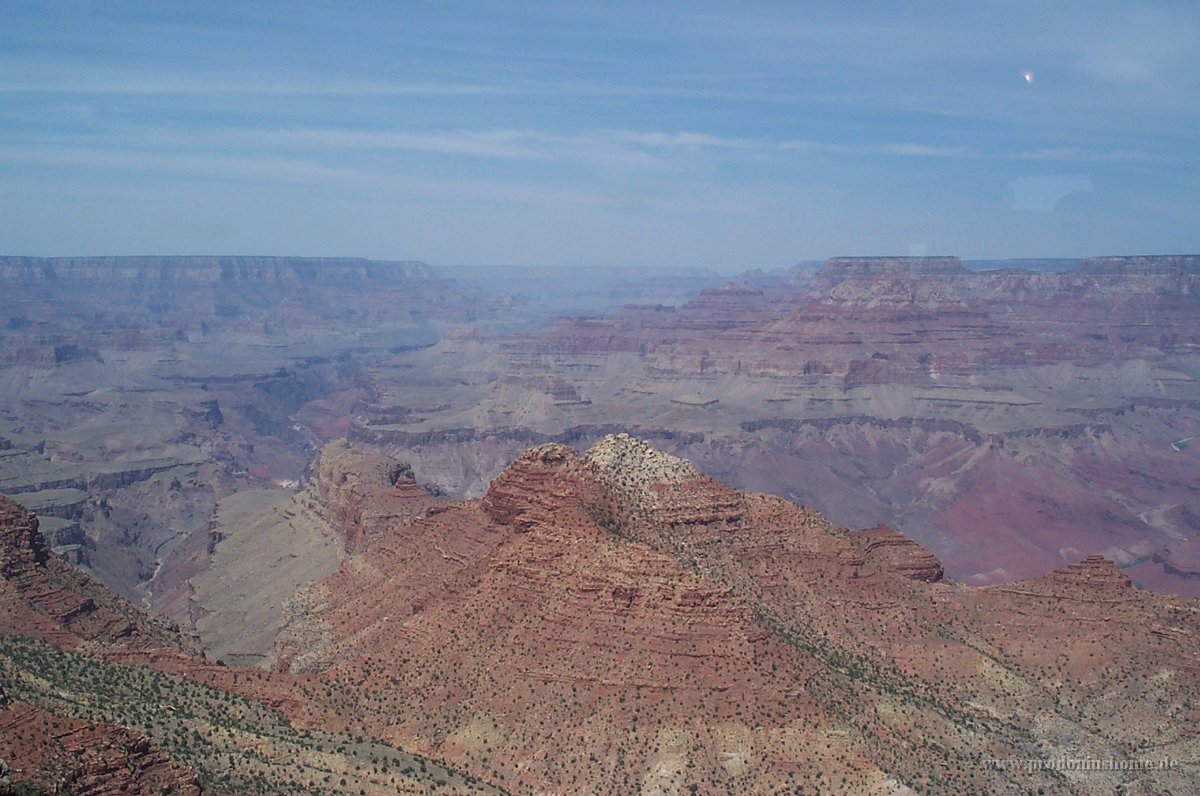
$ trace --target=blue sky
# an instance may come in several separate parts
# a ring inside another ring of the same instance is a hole
[[[1200,3],[1064,2],[625,3],[519,2],[76,2],[0,0],[0,253],[39,255],[186,253],[347,255],[459,264],[698,266],[733,271],[838,255],[944,253],[973,258],[1200,252]]]

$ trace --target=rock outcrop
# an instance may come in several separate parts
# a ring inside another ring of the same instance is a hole
[[[0,496],[0,572],[7,581],[26,580],[33,577],[39,567],[44,567],[49,556],[44,540],[38,530],[38,520],[34,514],[10,499]]]
[[[983,757],[1061,756],[1162,755],[1161,740],[1180,761],[1194,756],[1198,744],[1185,719],[1167,707],[1200,691],[1193,661],[1200,620],[1194,606],[1135,590],[1111,562],[1091,557],[1037,580],[977,590],[944,581],[937,558],[888,527],[853,533],[778,497],[737,492],[627,434],[604,437],[582,457],[562,444],[539,445],[522,455],[493,482],[485,497],[400,517],[330,576],[296,596],[279,639],[278,667],[296,672],[327,671],[345,685],[371,692],[370,731],[455,764],[517,792],[645,793],[796,790],[889,794],[902,785],[933,793],[1000,792],[1031,787],[1083,793],[1134,785],[1120,772],[1088,780],[1023,770],[1019,776],[972,762]],[[1156,684],[1165,700],[1149,702],[1131,697],[1148,672],[1176,671]],[[1167,773],[1154,787],[1177,787],[1194,772]]]
[[[347,791],[379,796],[395,793],[496,793],[496,788],[383,742],[363,737],[358,717],[368,693],[345,689],[333,682],[210,663],[186,654],[187,645],[168,627],[46,554],[33,515],[0,497],[0,699],[0,760],[7,761],[12,788],[17,792],[197,794],[201,778],[220,793],[281,793]]]
[[[1030,578],[1092,553],[1113,558],[1145,589],[1200,597],[1200,581],[1154,553],[1168,545],[1177,563],[1185,560],[1175,548],[1200,532],[1200,494],[1194,479],[1200,445],[1192,439],[1200,419],[1200,256],[1110,258],[1068,263],[1009,262],[974,271],[954,258],[836,258],[824,263],[807,286],[728,284],[672,309],[640,303],[609,314],[568,317],[533,336],[448,341],[381,366],[367,375],[368,397],[348,435],[410,462],[450,493],[476,497],[527,446],[551,441],[586,448],[612,432],[629,431],[745,490],[768,491],[815,508],[848,527],[894,526],[935,554],[951,577],[976,586]],[[443,406],[427,398],[430,380],[450,397]]]
[[[417,483],[409,466],[380,455],[353,452],[345,439],[328,444],[316,461],[307,491],[313,496],[305,504],[328,520],[341,533],[346,551],[352,551],[368,543],[386,530],[393,521],[420,514],[436,503],[436,499]]]
[[[134,607],[63,562],[50,556],[38,528],[37,518],[30,511],[0,495],[0,610],[0,631],[32,636],[70,647],[96,640],[108,641],[117,640],[130,647],[183,649],[183,643],[174,626]]]
[[[173,761],[146,738],[119,727],[54,716],[29,705],[15,705],[0,709],[0,757],[8,763],[11,783],[57,792],[93,796],[114,796],[121,794],[200,796],[204,792],[194,771]]]
[[[501,525],[508,526],[519,532],[524,532],[553,523],[564,502],[578,495],[576,476],[582,465],[573,450],[561,444],[550,443],[532,448],[516,459],[508,469],[492,482],[481,504],[490,519]]]
[[[1107,594],[1118,595],[1127,594],[1132,585],[1129,576],[1122,572],[1112,561],[1097,555],[1092,555],[1061,570],[1057,570],[1049,576],[1057,584],[1061,593],[1073,597],[1087,598]]]
[[[884,569],[888,571],[901,573],[915,580],[931,583],[940,581],[944,574],[942,565],[932,553],[890,527],[880,526],[854,534],[849,537],[864,558],[864,570]]]

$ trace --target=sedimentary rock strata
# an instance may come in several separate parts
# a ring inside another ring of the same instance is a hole
[[[381,709],[365,719],[372,732],[451,762],[515,791],[625,793],[681,790],[761,792],[799,787],[837,792],[887,792],[891,782],[932,792],[1000,792],[1031,787],[1071,793],[1138,785],[1118,774],[1013,779],[978,762],[983,757],[1161,754],[1187,759],[1197,750],[1183,715],[1169,706],[1197,691],[1195,642],[1200,620],[1194,605],[1137,591],[1111,562],[1091,557],[1034,581],[977,590],[944,580],[936,558],[889,527],[853,533],[779,497],[738,492],[698,473],[691,465],[626,435],[613,435],[582,456],[560,444],[539,445],[516,459],[480,500],[442,505],[401,519],[348,557],[337,572],[296,596],[279,642],[278,667],[299,672],[323,671],[371,693]],[[1130,703],[1127,696],[1151,691],[1168,701]],[[1169,669],[1176,673],[1151,685],[1144,678]]]
[[[613,313],[564,319],[539,333],[507,338],[445,339],[433,348],[381,364],[363,377],[371,395],[347,436],[407,461],[452,495],[476,496],[527,446],[550,441],[587,448],[611,432],[627,431],[737,487],[774,493],[816,508],[849,528],[891,524],[935,553],[951,576],[978,586],[1037,576],[1091,553],[1112,558],[1145,588],[1200,596],[1200,581],[1164,564],[1165,552],[1200,534],[1200,492],[1193,477],[1200,446],[1193,443],[1200,404],[1200,260],[1193,256],[1094,259],[1057,271],[1005,267],[972,271],[954,258],[834,258],[806,284],[710,289],[678,308],[639,304]],[[563,402],[566,382],[580,400]]]
[[[60,792],[93,796],[113,796],[120,794],[200,796],[204,792],[194,771],[173,761],[146,739],[120,727],[85,722],[53,715],[28,705],[0,706],[0,757],[8,763],[10,782],[56,789]]]
[[[155,619],[133,607],[63,562],[51,557],[38,529],[37,519],[32,513],[0,495],[0,605],[0,631],[30,635],[68,646],[77,646],[94,639],[120,639],[124,645],[135,647],[179,647],[180,643],[169,623]]]
[[[226,793],[284,793],[350,790],[375,796],[399,792],[460,794],[498,792],[493,787],[377,739],[363,737],[357,715],[367,695],[326,679],[278,674],[211,663],[186,653],[188,645],[170,628],[46,554],[32,514],[0,498],[0,734],[0,758],[10,766],[8,779],[19,792],[124,793]]]

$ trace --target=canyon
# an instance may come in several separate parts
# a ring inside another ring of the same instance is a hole
[[[1200,257],[1096,258],[1059,271],[969,270],[955,258],[834,258],[814,273],[752,285],[743,281],[705,290],[683,306],[643,305],[556,321],[538,332],[516,336],[449,335],[434,346],[376,364],[357,377],[365,393],[347,433],[352,440],[406,460],[425,478],[453,495],[479,496],[507,461],[529,445],[548,441],[588,445],[611,432],[632,431],[736,487],[771,492],[815,508],[849,528],[890,524],[929,547],[957,580],[981,586],[1034,576],[1097,553],[1117,561],[1141,587],[1192,596],[1200,594],[1192,542],[1200,525],[1197,448],[1191,439],[1199,425]]]
[[[14,771],[84,783],[89,772],[109,771],[104,787],[149,792],[167,780],[176,792],[245,793],[327,790],[364,792],[651,793],[839,792],[848,793],[1185,793],[1197,774],[1196,699],[1200,681],[1200,605],[1134,588],[1113,562],[1094,555],[1035,579],[984,588],[948,582],[936,557],[889,527],[853,532],[778,496],[739,492],[635,437],[608,435],[582,455],[556,442],[532,447],[503,471],[481,498],[458,502],[419,487],[405,466],[336,442],[326,447],[300,502],[343,553],[331,574],[299,587],[280,609],[269,671],[206,662],[178,632],[49,555],[30,512],[0,499],[0,682],[6,695],[0,721],[20,732],[0,736],[0,755]],[[995,761],[1067,759],[1169,761],[1155,770],[1012,770]],[[65,768],[44,755],[96,734],[121,762]],[[247,605],[275,586],[229,573]]]
[[[19,775],[101,794],[118,781],[139,792],[284,792],[733,793],[752,792],[941,793],[1183,793],[1195,779],[1199,529],[1200,257],[1127,257],[1058,262],[965,263],[955,258],[845,258],[734,277],[609,271],[580,279],[344,259],[182,258],[0,258],[0,337],[0,510],[0,726],[13,730],[0,755]],[[1175,761],[1164,771],[1014,771],[987,761],[1060,758]]]
[[[237,517],[219,502],[247,490],[259,493],[260,501],[287,500],[322,444],[345,434],[361,391],[354,379],[366,366],[431,344],[462,327],[499,335],[532,325],[554,307],[609,307],[631,292],[670,300],[712,280],[712,274],[651,273],[635,279],[621,268],[559,283],[547,299],[547,281],[538,274],[510,275],[501,282],[462,268],[438,272],[423,263],[334,258],[158,257],[0,258],[0,491],[34,510],[55,553],[88,572],[120,594],[173,617],[188,620],[187,581],[207,567],[221,516]],[[461,281],[467,278],[496,289],[492,293]]]
[[[0,496],[0,729],[0,757],[8,782],[0,778],[0,790],[19,784],[28,792],[182,794],[311,792],[348,789],[373,794],[404,792],[456,794],[497,792],[472,778],[363,735],[354,720],[361,696],[313,677],[295,677],[207,662],[179,627],[132,604],[49,553],[34,514]]]

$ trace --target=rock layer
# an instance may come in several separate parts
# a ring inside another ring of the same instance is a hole
[[[1034,577],[1093,553],[1114,559],[1146,588],[1200,596],[1200,581],[1154,552],[1177,548],[1200,533],[1200,491],[1194,478],[1200,446],[1192,440],[1200,418],[1200,257],[1099,258],[1056,270],[1023,269],[1018,262],[985,271],[969,270],[954,258],[834,258],[807,284],[728,284],[678,307],[635,305],[609,314],[565,318],[534,336],[444,339],[436,347],[374,368],[365,380],[371,390],[347,436],[410,462],[448,492],[473,497],[528,445],[551,442],[588,447],[610,433],[628,431],[740,488],[771,492],[813,507],[847,527],[894,526],[935,553],[951,576],[977,586]]]
[[[205,792],[200,786],[195,772],[171,760],[147,739],[120,727],[90,723],[54,716],[28,705],[15,705],[0,709],[0,756],[9,764],[11,782],[54,789],[50,791],[91,796],[115,796],[121,794],[199,796]]]
[[[407,515],[348,557],[337,573],[301,592],[289,607],[277,665],[293,671],[325,671],[374,695],[365,720],[371,731],[471,770],[515,792],[569,793],[752,792],[796,791],[891,793],[904,786],[932,793],[1015,792],[1041,787],[1049,792],[1092,793],[1123,787],[1139,793],[1180,786],[1194,771],[1167,773],[1151,782],[1117,774],[1059,777],[1043,772],[1012,774],[980,764],[981,757],[1170,755],[1189,761],[1198,750],[1186,718],[1169,708],[1200,690],[1195,663],[1200,614],[1194,605],[1137,591],[1111,562],[1091,557],[1045,577],[1004,587],[973,589],[945,581],[936,558],[888,527],[853,533],[778,497],[737,492],[637,439],[615,434],[581,457],[562,444],[541,445],[524,453],[494,481],[484,498]],[[1168,669],[1176,674],[1149,687],[1143,677]],[[1144,702],[1145,689],[1171,694],[1164,701]]]
[[[185,654],[186,644],[169,628],[46,554],[31,514],[0,498],[0,619],[0,758],[12,765],[11,780],[17,792],[124,793],[198,793],[198,781],[220,793],[282,793],[348,791],[378,796],[400,792],[457,794],[498,792],[491,786],[362,734],[357,715],[368,696],[331,681],[215,665]]]
[[[864,566],[869,569],[879,568],[889,571],[902,573],[913,579],[929,583],[940,581],[944,574],[942,566],[934,555],[894,529],[884,526],[880,526],[851,535],[851,539],[864,558]]]
[[[120,640],[126,647],[182,649],[175,627],[166,622],[155,619],[129,605],[105,588],[96,584],[68,565],[50,556],[38,528],[38,521],[32,513],[7,498],[0,496],[0,604],[6,609],[0,613],[0,631],[32,636],[66,646],[77,646],[93,640]]]

